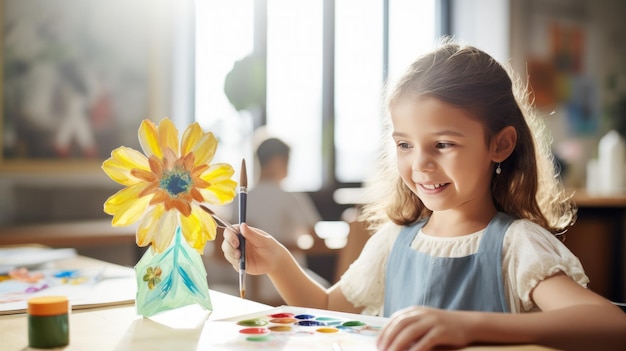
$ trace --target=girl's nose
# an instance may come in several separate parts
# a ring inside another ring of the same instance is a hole
[[[417,172],[427,172],[435,170],[435,163],[431,157],[427,153],[423,152],[415,152],[415,153],[412,165],[412,171]]]

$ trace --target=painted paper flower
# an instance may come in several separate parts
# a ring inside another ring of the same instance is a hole
[[[102,168],[110,178],[126,187],[107,199],[104,205],[104,211],[113,216],[112,226],[126,226],[140,221],[136,234],[137,246],[146,246],[151,244],[157,253],[163,252],[170,244],[176,230],[180,226],[185,241],[202,255],[206,241],[215,239],[216,231],[216,223],[210,215],[200,208],[199,204],[204,203],[221,205],[232,201],[235,196],[236,182],[231,179],[235,169],[228,163],[211,163],[217,147],[217,140],[211,132],[204,132],[197,122],[187,126],[179,145],[178,131],[170,119],[163,119],[158,126],[149,120],[142,121],[139,131],[139,140],[144,153],[122,146],[112,151],[111,157],[102,163]]]

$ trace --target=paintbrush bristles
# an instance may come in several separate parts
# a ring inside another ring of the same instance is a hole
[[[242,159],[241,169],[240,172],[241,172],[240,177],[240,187],[247,188],[248,184],[247,173],[245,161],[245,159]]]

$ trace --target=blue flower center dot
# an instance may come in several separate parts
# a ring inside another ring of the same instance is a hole
[[[190,190],[192,183],[191,175],[189,171],[179,170],[175,170],[164,174],[164,175],[160,181],[160,187],[168,192],[169,196],[175,197],[182,193],[186,193]]]

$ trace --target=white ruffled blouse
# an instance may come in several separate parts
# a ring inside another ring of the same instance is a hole
[[[512,313],[535,311],[539,310],[530,297],[531,290],[541,281],[561,271],[583,286],[587,285],[589,281],[578,258],[555,236],[540,226],[528,220],[514,220],[505,233],[503,245],[503,261],[502,265],[505,292]],[[387,258],[402,227],[390,222],[384,226],[369,239],[358,258],[354,261],[338,282],[345,297],[356,307],[363,307],[363,314],[382,315],[384,300],[384,287]],[[411,248],[429,255],[439,257],[462,257],[476,253],[485,229],[475,233],[457,237],[436,237],[427,235],[420,230],[412,243]]]

